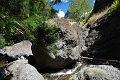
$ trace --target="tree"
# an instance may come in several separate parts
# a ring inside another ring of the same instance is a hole
[[[50,32],[50,30],[52,31],[45,23],[46,20],[53,18],[57,16],[56,13],[57,11],[53,9],[52,5],[49,5],[48,2],[50,0],[0,0],[0,34],[1,38],[0,40],[2,40],[5,44],[6,45],[10,45],[26,39],[31,41],[32,42],[34,43],[32,44],[37,44],[38,39],[38,35],[40,32],[40,30],[42,30],[46,33],[41,33],[41,35],[44,34],[45,36],[40,37],[44,39],[45,39],[46,35],[53,32]],[[2,43],[0,43],[0,45],[5,45]],[[41,43],[43,43],[42,41]]]
[[[67,10],[71,13],[68,15],[68,18],[70,18],[74,19],[79,22],[81,20],[79,19],[83,19],[81,18],[83,14],[83,13],[88,12],[92,9],[92,5],[89,0],[72,0],[70,6],[69,10]]]

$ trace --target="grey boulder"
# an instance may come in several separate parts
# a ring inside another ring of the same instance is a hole
[[[68,79],[71,80],[120,80],[120,71],[116,68],[112,66],[104,65],[89,65],[87,66],[86,66],[82,68],[81,69],[81,70],[73,75],[72,76],[72,77]]]
[[[33,55],[32,52],[31,48],[32,44],[30,41],[26,40],[22,41],[13,45],[14,46],[6,46],[5,49],[4,47],[2,51],[4,56],[5,54],[9,56],[9,57],[16,58],[20,58],[22,56],[26,56]]]
[[[21,59],[16,61],[15,61],[9,64],[7,68],[7,71],[11,73],[9,74],[12,74],[13,75],[10,80],[44,80],[43,76],[32,66],[29,64],[28,65],[28,61],[23,59]]]
[[[78,60],[80,56],[81,51],[82,53],[82,48],[84,44],[84,41],[82,37],[82,31],[78,24],[74,20],[70,19],[58,18],[54,18],[56,19],[51,19],[45,22],[49,24],[50,24],[50,28],[51,26],[52,28],[51,24],[52,25],[57,25],[59,29],[56,34],[57,41],[51,45],[47,46],[48,48],[54,46],[52,47],[56,46],[57,48],[57,50],[55,54],[51,52],[51,53],[38,52],[40,51],[38,50],[34,50],[33,53],[34,58],[37,64],[42,68],[62,68],[76,62],[76,60]]]

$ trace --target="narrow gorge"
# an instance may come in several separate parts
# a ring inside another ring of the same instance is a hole
[[[29,40],[25,40],[15,44],[12,46],[5,46],[4,48],[0,49],[0,80],[120,80],[120,27],[120,0],[118,6],[112,6],[116,4],[118,4],[117,0],[95,0],[94,8],[93,9],[89,17],[78,24],[75,20],[71,19],[63,18],[58,18],[50,19],[45,22],[45,24],[49,25],[50,28],[54,29],[54,27],[56,27],[55,32],[53,35],[52,33],[46,36],[49,37],[42,40],[40,36],[41,36],[47,33],[38,34],[38,44],[36,45],[41,45],[40,47],[36,46],[31,42]],[[46,43],[40,44],[39,40],[44,42],[44,40],[48,41],[48,43]],[[53,42],[51,37],[55,37]],[[43,48],[44,45],[47,48]],[[50,44],[51,45],[46,45],[46,44]],[[53,43],[51,44],[52,41]]]

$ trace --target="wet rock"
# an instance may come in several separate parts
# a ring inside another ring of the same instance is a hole
[[[82,46],[84,45],[84,41],[82,37],[82,31],[78,24],[74,21],[70,19],[58,18],[54,18],[56,19],[52,19],[46,22],[52,25],[57,24],[59,29],[56,34],[57,41],[51,45],[49,46],[56,46],[57,48],[57,50],[55,54],[53,53],[49,53],[47,54],[43,52],[39,52],[38,50],[33,50],[34,54],[33,52],[35,60],[40,67],[43,68],[62,68],[73,63],[75,63],[76,59],[77,61],[79,57],[81,52],[82,52]]]
[[[4,49],[0,49],[0,56],[5,54],[5,50]]]
[[[116,68],[112,66],[102,65],[90,65],[86,66],[82,68],[81,69],[77,74],[76,72],[73,76],[72,74],[72,77],[68,79],[70,80],[120,80],[120,71]]]
[[[70,80],[68,79],[73,80],[77,80],[77,78],[75,74],[73,77],[73,73],[74,74],[80,70],[82,65],[80,62],[77,62],[74,66],[73,68],[69,69],[64,69],[54,73],[47,73],[43,75],[45,79],[46,80]],[[72,76],[72,77],[71,78],[71,76]]]
[[[43,76],[32,66],[29,64],[28,65],[28,61],[23,59],[22,59],[15,61],[11,63],[7,66],[7,70],[11,73],[9,74],[12,75],[10,80],[44,80]]]
[[[0,80],[4,79],[6,76],[6,72],[5,68],[2,68],[1,66],[0,71]]]
[[[7,54],[6,55],[13,58],[20,58],[22,56],[27,56],[32,55],[32,52],[31,47],[32,43],[30,41],[26,40],[15,44],[12,46],[7,46],[1,50],[1,52],[3,55]]]

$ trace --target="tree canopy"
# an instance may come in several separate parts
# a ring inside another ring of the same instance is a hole
[[[92,9],[92,3],[91,5],[90,0],[71,0],[71,2],[69,10],[67,10],[71,13],[68,15],[68,18],[70,18],[74,19],[79,22],[80,20],[81,18],[82,20],[83,13],[88,12]]]
[[[52,29],[48,29],[46,25],[45,22],[47,20],[53,18],[57,16],[56,13],[57,11],[53,9],[54,8],[50,5],[48,3],[49,0],[0,0],[0,47],[3,47],[5,45],[11,45],[15,43],[26,39],[32,41],[32,42],[37,44],[36,42],[38,38],[37,38],[40,31],[37,31],[41,29],[41,30],[46,31],[46,32],[45,36],[46,35],[52,32],[49,31]],[[45,35],[44,37],[42,36],[44,40]],[[47,28],[47,30],[45,29]],[[40,34],[42,35],[42,33]]]

